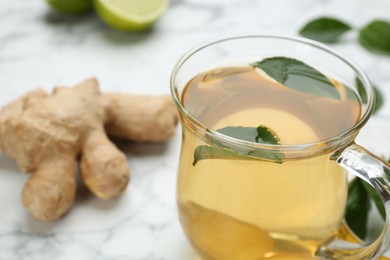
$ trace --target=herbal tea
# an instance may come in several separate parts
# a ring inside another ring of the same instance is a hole
[[[273,259],[315,259],[314,252],[322,242],[336,235],[337,231],[342,220],[347,194],[347,176],[342,168],[326,154],[291,161],[287,156],[281,163],[258,160],[203,159],[193,164],[195,148],[206,145],[213,146],[195,135],[196,130],[184,119],[183,142],[179,168],[178,191],[178,200],[181,222],[187,235],[201,257],[205,259],[232,260]],[[327,93],[319,95],[314,93],[316,85],[300,87],[295,79],[294,87],[282,84],[267,74],[267,68],[262,70],[255,66],[240,66],[214,69],[197,75],[187,85],[182,94],[182,104],[192,116],[210,129],[219,130],[228,127],[251,127],[266,126],[276,135],[280,144],[299,144],[312,143],[335,136],[354,125],[360,119],[361,105],[359,99],[353,91],[336,80],[328,80],[333,84]]]

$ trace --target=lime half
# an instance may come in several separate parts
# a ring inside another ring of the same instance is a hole
[[[47,0],[50,6],[59,11],[69,13],[76,13],[85,12],[93,9],[93,1],[91,0]]]
[[[112,27],[120,30],[133,31],[138,31],[143,30],[151,26],[164,12],[167,8],[169,0],[95,0],[95,8],[102,20]]]

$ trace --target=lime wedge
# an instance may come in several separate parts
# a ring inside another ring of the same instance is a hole
[[[48,4],[55,9],[62,12],[69,13],[76,13],[85,12],[93,9],[93,1],[91,0],[47,0]]]
[[[114,28],[127,31],[138,31],[143,30],[151,26],[164,12],[167,8],[169,0],[95,0],[95,9],[103,21]]]

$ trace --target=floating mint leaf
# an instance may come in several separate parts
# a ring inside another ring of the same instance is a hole
[[[211,146],[204,145],[196,147],[194,154],[194,159],[193,163],[194,167],[199,161],[206,159],[219,159],[242,160],[252,161],[254,160],[259,161],[259,160],[272,162],[282,164],[284,159],[284,154],[282,153],[270,152],[263,150],[250,151],[250,152],[246,154],[242,154],[229,149],[229,148],[225,147]]]
[[[386,21],[380,20],[374,20],[360,30],[359,35],[359,43],[368,50],[372,52],[385,54],[390,55],[390,23]]]
[[[278,144],[280,143],[280,139],[278,137],[275,132],[265,126],[260,126],[256,128],[257,132],[257,135],[255,139],[257,143]]]
[[[367,232],[367,228],[368,216],[370,208],[370,200],[369,195],[367,191],[364,186],[363,181],[359,178],[355,178],[350,184],[349,186],[347,203],[345,219],[348,225],[354,233],[362,239],[366,237]]]
[[[325,97],[333,98],[340,100],[341,98],[339,93],[335,87],[327,77],[319,71],[300,61],[295,59],[283,57],[271,57],[251,65],[262,70],[268,75],[280,83],[293,89]]]
[[[374,86],[373,87],[375,98],[375,103],[373,113],[375,113],[382,107],[384,100],[384,98],[378,87]],[[362,82],[361,81],[357,76],[355,79],[356,86],[359,94],[361,98],[363,104],[366,104],[367,102],[367,94]]]
[[[263,160],[278,163],[282,163],[284,159],[284,154],[279,152],[272,152],[260,149],[245,151],[235,148],[229,147],[219,142],[214,142],[214,146],[209,146],[205,145],[196,147],[194,154],[194,158],[193,165],[195,166],[200,160],[209,159],[220,159],[243,160]],[[270,144],[280,144],[279,139],[273,131],[265,126],[253,127],[231,126],[216,130],[218,132],[231,137],[245,141]]]
[[[271,144],[278,144],[281,142],[280,141],[276,134],[272,130],[265,126],[261,125],[262,126],[256,127],[229,126],[218,130],[216,131],[218,132],[228,136],[238,139],[251,142]]]
[[[193,165],[195,166],[200,160],[207,159],[220,159],[241,160],[259,160],[256,158],[246,156],[248,155],[243,155],[235,152],[226,148],[219,147],[215,146],[211,146],[203,145],[204,146],[199,146],[195,149]]]
[[[305,37],[322,42],[327,43],[333,43],[337,42],[344,33],[349,31],[352,29],[351,26],[340,20],[328,17],[322,17],[311,21],[304,26],[299,32],[299,34]]]
[[[252,142],[256,142],[256,138],[258,134],[256,128],[254,127],[231,126],[230,126],[226,127],[225,127],[218,130],[216,131],[218,132],[231,137],[242,140]]]

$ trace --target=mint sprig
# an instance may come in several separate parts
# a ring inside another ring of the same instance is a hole
[[[282,163],[285,157],[283,153],[259,149],[255,150],[245,150],[224,145],[222,142],[214,142],[213,146],[205,145],[199,146],[195,148],[193,165],[196,166],[199,161],[207,159],[219,159],[242,160],[260,160],[278,163]],[[265,126],[261,125],[257,127],[230,126],[217,130],[219,133],[238,139],[251,142],[277,145],[280,144],[280,140],[275,133],[276,132]]]
[[[273,57],[271,58],[267,58],[261,61],[251,64],[252,66],[263,70],[266,74],[282,84],[293,89],[304,92],[324,97],[327,97],[339,100],[341,99],[340,94],[330,80],[322,73],[316,69],[298,60],[285,57]]]
[[[329,17],[320,17],[308,22],[299,32],[301,36],[326,43],[337,43],[346,32],[354,30],[358,32],[358,41],[362,47],[371,52],[381,54],[390,55],[390,23],[387,21],[378,19],[371,22],[359,29],[355,29],[345,22],[335,18]]]

